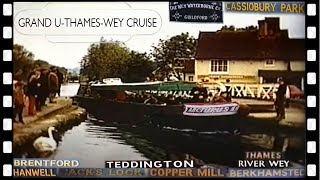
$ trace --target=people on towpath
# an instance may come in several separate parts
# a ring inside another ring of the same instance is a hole
[[[50,70],[45,68],[40,68],[39,66],[35,66],[35,67],[29,74],[25,82],[21,80],[24,79],[19,75],[22,70],[20,70],[15,74],[14,83],[14,118],[19,117],[19,122],[23,123],[23,111],[27,104],[28,108],[27,109],[27,114],[30,116],[34,116],[37,112],[41,111],[42,107],[44,107],[48,98],[50,103],[53,103],[57,93],[60,95],[61,86],[63,79],[63,74],[57,70],[57,68],[51,66]]]

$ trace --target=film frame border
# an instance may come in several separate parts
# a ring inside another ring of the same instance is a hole
[[[1,4],[2,13],[1,28],[2,35],[1,42],[2,46],[1,77],[2,80],[0,94],[1,92],[1,111],[0,115],[2,122],[1,135],[0,135],[2,142],[1,141],[2,151],[0,160],[1,162],[2,176],[12,177],[12,171],[13,155],[12,151],[13,143],[12,145],[13,137],[13,110],[12,106],[13,86],[13,63],[12,59],[13,41],[13,2],[8,0],[4,0]]]
[[[306,178],[312,178],[319,177],[320,168],[319,167],[319,127],[318,123],[319,117],[319,74],[316,73],[319,72],[319,32],[318,28],[319,18],[319,1],[315,0],[311,0],[305,3],[306,15],[306,34],[305,38],[306,42],[306,64],[305,77],[307,80],[305,81],[306,113]],[[3,20],[1,22],[2,36],[1,40],[2,48],[1,75],[2,80],[0,94],[1,92],[1,111],[0,116],[2,120],[1,136],[2,142],[2,157],[0,160],[3,173],[2,176],[8,177],[12,177],[12,171],[13,155],[12,151],[13,145],[12,143],[13,139],[13,111],[12,107],[13,85],[13,56],[12,52],[13,48],[13,1],[5,0],[2,3],[2,16]]]
[[[306,3],[305,7],[306,11],[306,19],[305,23],[306,31],[306,58],[306,64],[305,77],[308,80],[305,82],[306,112],[306,152],[306,177],[311,178],[319,177],[319,117],[319,54],[319,1],[315,0],[311,0]]]

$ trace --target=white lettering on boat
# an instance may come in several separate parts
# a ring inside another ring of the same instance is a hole
[[[231,115],[236,114],[239,108],[239,104],[235,103],[228,103],[224,104],[185,104],[185,109],[183,113],[184,115],[189,116],[214,116]]]

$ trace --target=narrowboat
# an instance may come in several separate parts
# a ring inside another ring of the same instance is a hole
[[[242,116],[239,112],[240,105],[236,102],[212,103],[199,103],[184,101],[186,102],[172,103],[148,103],[129,99],[122,96],[130,96],[130,94],[137,94],[144,93],[148,95],[157,94],[157,95],[162,94],[178,96],[189,97],[192,89],[198,86],[198,83],[180,82],[153,82],[131,83],[123,83],[120,81],[115,80],[102,83],[92,83],[80,84],[78,92],[74,99],[81,106],[87,109],[92,114],[97,117],[108,121],[112,121],[120,124],[141,125],[151,125],[161,127],[166,127],[199,131],[226,130],[232,131],[237,128],[238,124],[241,120]]]

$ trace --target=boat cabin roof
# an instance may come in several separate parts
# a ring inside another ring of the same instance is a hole
[[[91,89],[94,90],[104,90],[129,91],[138,91],[145,90],[164,91],[188,91],[197,86],[198,85],[194,82],[165,82],[158,81],[154,82],[150,82],[130,83],[121,83],[114,85],[116,84],[105,84],[103,83],[91,84]]]

